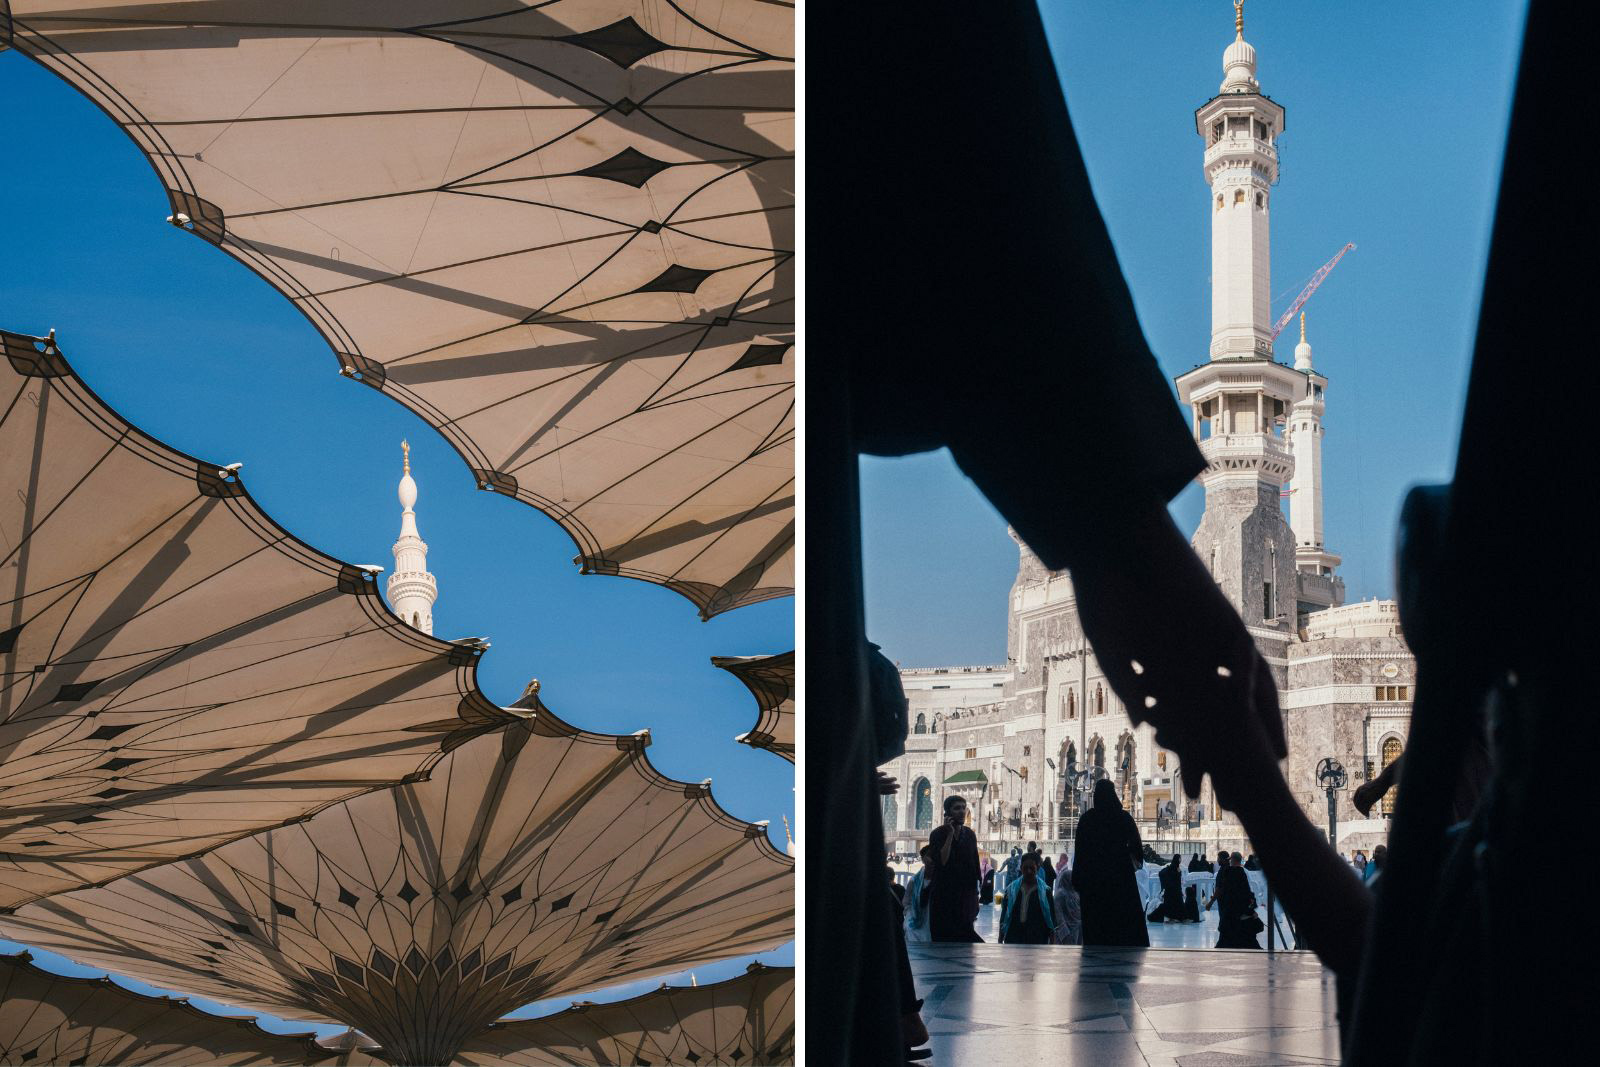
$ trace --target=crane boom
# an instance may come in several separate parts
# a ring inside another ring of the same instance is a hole
[[[1347,243],[1335,256],[1318,270],[1290,307],[1275,324],[1271,332],[1271,340],[1275,341],[1277,337],[1294,316],[1304,305],[1345,254],[1357,247],[1352,243]]]

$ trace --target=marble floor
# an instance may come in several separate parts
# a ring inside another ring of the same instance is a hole
[[[1310,953],[1161,949],[1081,949],[1077,947],[928,944],[909,945],[918,993],[923,999],[935,1067],[1080,1063],[1108,1067],[1263,1067],[1267,1065],[1337,1064],[1338,1050],[1334,979]]]
[[[1212,949],[1218,941],[1219,912],[1215,908],[1201,912],[1201,923],[1147,923],[1146,927],[1152,948]],[[1000,908],[992,905],[983,905],[980,909],[974,928],[985,941],[992,944],[998,943],[998,925]],[[1275,913],[1278,930],[1278,948],[1292,941],[1291,929],[1286,918],[1280,913]],[[1267,920],[1267,912],[1264,906],[1256,910],[1264,925]],[[1264,932],[1256,938],[1264,949],[1267,939]]]

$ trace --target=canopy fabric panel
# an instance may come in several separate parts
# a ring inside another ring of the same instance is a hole
[[[103,978],[81,978],[55,974],[32,965],[30,953],[0,956],[0,1066],[47,1065],[77,1067],[161,1065],[165,1067],[263,1067],[267,1065],[338,1064],[343,1058],[316,1045],[313,1034],[278,1035],[260,1029],[252,1018],[220,1016],[199,1010],[182,1000],[139,994]]]
[[[770,751],[791,763],[795,763],[795,677],[794,656],[792,652],[766,657],[712,657],[713,665],[728,671],[743,682],[757,699],[759,716],[755,728],[736,739],[743,743]]]
[[[53,341],[0,332],[0,708],[0,908],[104,881],[307,816],[330,803],[421,775],[448,748],[517,717],[479,694],[475,676],[478,652],[425,636],[389,614],[369,573],[314,551],[278,526],[248,496],[236,472],[176,452],[139,432],[100,402],[72,372]]]
[[[526,6],[504,0],[325,0],[264,4],[250,0],[11,0],[13,44],[95,100],[143,149],[168,190],[174,222],[237,257],[296,304],[332,346],[344,374],[398,399],[439,430],[471,466],[481,486],[522,500],[554,518],[575,540],[582,569],[658,582],[692,599],[704,617],[792,592],[794,579],[793,8],[766,0],[558,0]]]
[[[446,1063],[476,1034],[519,1005],[775,947],[793,937],[793,860],[772,848],[764,827],[732,819],[713,802],[708,787],[666,780],[645,759],[646,735],[620,737],[580,732],[547,712],[533,692],[519,702],[533,718],[468,742],[442,759],[429,780],[355,798],[301,823],[229,844],[211,853],[24,907],[0,922],[7,936],[146,981],[289,1017],[333,1021],[361,1029],[395,1063]]]
[[[596,1067],[615,1064],[691,1064],[696,1067],[794,1064],[795,1051],[794,968],[768,968],[756,962],[741,976],[711,985],[663,988],[639,997],[610,1004],[578,1004],[553,1016],[498,1023],[469,1043],[455,1062],[466,1067]]]

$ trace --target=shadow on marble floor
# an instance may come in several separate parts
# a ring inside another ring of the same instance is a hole
[[[1086,949],[1064,946],[914,944],[909,948],[917,985],[937,1067],[1049,1064],[1137,1065],[1141,1067],[1262,1067],[1266,1065],[1337,1064],[1338,1044],[1334,978],[1311,953],[1161,949]]]

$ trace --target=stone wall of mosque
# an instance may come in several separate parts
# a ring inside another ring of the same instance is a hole
[[[1335,813],[1342,845],[1362,848],[1380,842],[1386,833],[1382,805],[1365,818],[1354,809],[1353,794],[1356,787],[1382,770],[1389,758],[1402,749],[1408,732],[1416,664],[1397,627],[1382,636],[1328,636],[1296,642],[1289,646],[1289,686],[1282,699],[1289,758],[1285,765],[1285,776],[1297,800],[1318,826],[1327,826],[1328,799],[1315,774],[1322,759],[1332,757],[1345,768],[1347,785],[1335,793]]]

